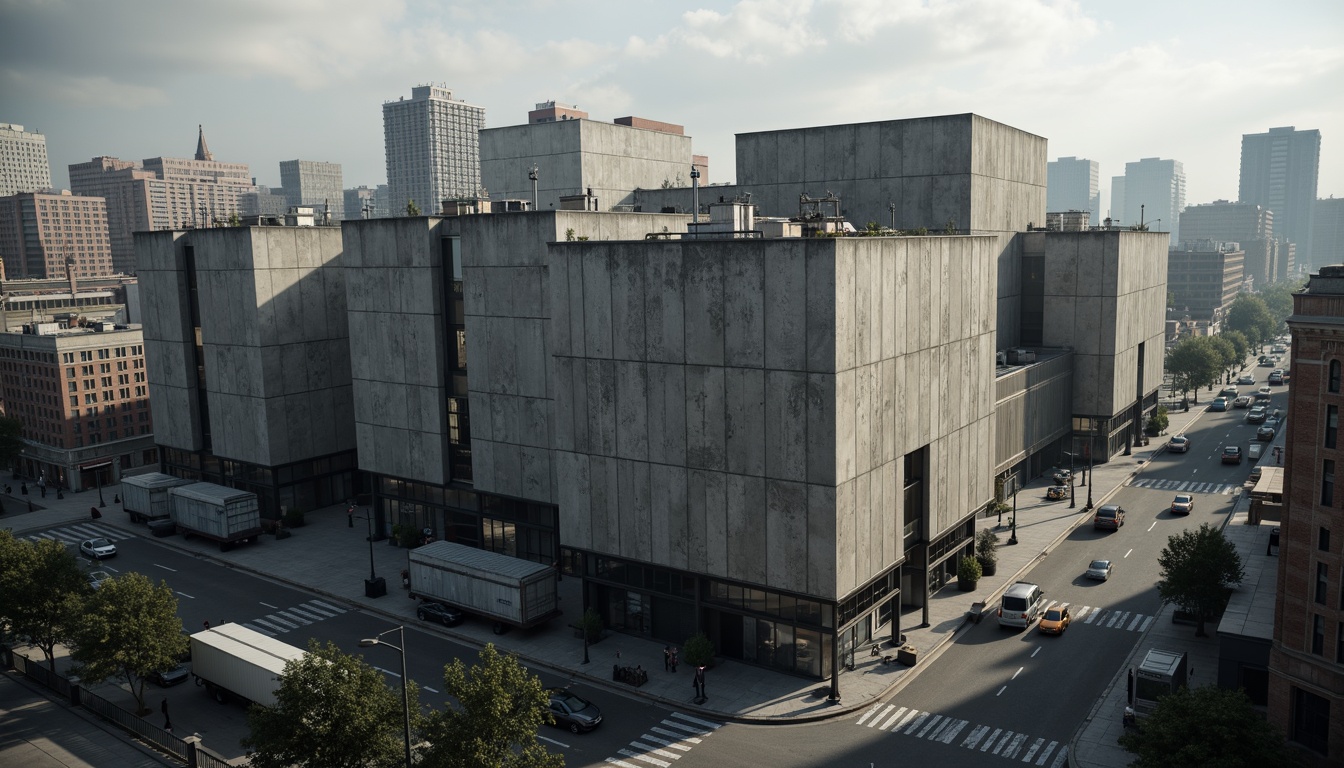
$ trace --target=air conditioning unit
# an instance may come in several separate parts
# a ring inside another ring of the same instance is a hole
[[[1007,355],[1005,351],[997,351],[996,354],[996,366],[1007,366]]]
[[[1015,364],[1025,364],[1035,362],[1036,356],[1035,351],[1021,348],[1017,348],[1008,351],[1008,356],[1009,362]]]

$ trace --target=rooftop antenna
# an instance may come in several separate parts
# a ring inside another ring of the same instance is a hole
[[[696,166],[692,165],[690,172],[690,176],[692,181],[693,197],[693,223],[698,224],[699,196],[699,184],[700,172]]]
[[[528,175],[532,185],[533,209],[538,210],[538,190],[539,170],[535,162],[529,170]]]

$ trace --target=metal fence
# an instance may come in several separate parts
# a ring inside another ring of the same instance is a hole
[[[195,752],[196,761],[195,764],[198,768],[233,768],[233,766],[223,757],[199,744],[197,744]]]
[[[167,731],[87,690],[80,690],[80,703],[103,718],[114,723],[144,740],[156,745],[165,751],[185,760],[189,757],[186,742]]]
[[[71,687],[70,681],[47,668],[44,660],[34,660],[20,654],[13,654],[14,667],[23,674],[48,688],[56,691],[66,698],[70,697]]]

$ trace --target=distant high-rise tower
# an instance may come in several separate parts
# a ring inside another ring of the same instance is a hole
[[[5,278],[57,279],[69,276],[88,278],[113,274],[105,201],[99,197],[76,196],[65,190],[49,192],[26,192],[0,198],[0,258],[5,264]]]
[[[23,125],[0,123],[0,196],[9,196],[17,193],[43,191],[52,188],[51,176],[44,134],[24,131]]]
[[[1110,203],[1108,216],[1113,220],[1112,223],[1118,226],[1123,218],[1125,207],[1125,177],[1122,175],[1112,177]]]
[[[1239,193],[1239,201],[1263,205],[1274,212],[1275,234],[1296,244],[1299,261],[1312,258],[1312,217],[1317,195],[1321,134],[1316,129],[1299,131],[1292,126],[1272,128],[1266,133],[1242,135]]]
[[[1047,164],[1047,212],[1063,212],[1071,210],[1088,211],[1090,215],[1089,223],[1099,223],[1101,219],[1099,184],[1099,166],[1096,161],[1074,157],[1062,157]]]
[[[345,198],[342,180],[342,169],[340,164],[305,160],[280,161],[281,182],[289,206],[315,206],[320,217],[325,210],[330,212],[331,223],[344,220]]]
[[[443,199],[481,196],[479,148],[479,131],[484,128],[484,109],[452,98],[451,90],[434,86],[414,87],[410,100],[404,98],[383,104],[386,163],[391,208],[394,215],[404,215],[410,200],[425,214],[438,213]]]
[[[1344,198],[1331,198],[1316,200],[1313,216],[1311,263],[1320,266],[1344,263]]]
[[[1170,231],[1172,244],[1179,243],[1179,214],[1185,206],[1185,176],[1182,162],[1157,158],[1144,158],[1137,162],[1126,163],[1122,200],[1113,195],[1112,215],[1120,226],[1133,226],[1142,222],[1151,230]],[[1123,209],[1116,205],[1123,201]]]
[[[1273,212],[1263,206],[1247,203],[1236,203],[1220,200],[1212,203],[1188,206],[1181,214],[1179,231],[1182,242],[1209,241],[1227,243],[1238,243],[1245,254],[1244,275],[1253,280],[1253,287],[1258,288],[1273,282],[1272,276],[1278,272],[1277,258],[1284,254],[1274,239]],[[1172,247],[1178,246],[1178,242],[1172,241]]]

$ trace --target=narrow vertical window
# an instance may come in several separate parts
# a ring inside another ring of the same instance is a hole
[[[1324,447],[1333,449],[1337,447],[1338,413],[1338,405],[1329,405],[1327,408]]]
[[[1328,385],[1329,393],[1340,393],[1341,368],[1341,364],[1339,360],[1331,360],[1329,364]]]
[[[1315,602],[1322,605],[1326,604],[1326,600],[1328,587],[1328,565],[1322,562],[1318,562],[1316,568],[1316,579]]]
[[[1332,460],[1324,460],[1322,472],[1320,505],[1324,507],[1329,507],[1333,506],[1334,475],[1335,467],[1335,462]]]
[[[1320,615],[1314,615],[1312,643],[1312,653],[1315,655],[1323,655],[1324,649],[1324,618]]]

